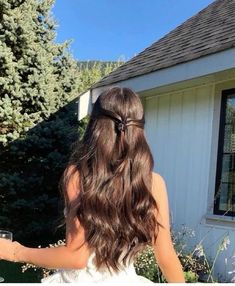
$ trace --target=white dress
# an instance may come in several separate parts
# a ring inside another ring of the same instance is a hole
[[[97,270],[97,269],[94,263],[95,253],[92,253],[89,258],[86,268],[82,269],[77,269],[65,270],[61,269],[49,276],[41,280],[42,283],[77,283],[82,286],[89,285],[98,285],[102,286],[107,285],[114,286],[118,285],[119,286],[132,285],[137,286],[155,284],[155,283],[144,277],[137,275],[134,266],[134,261],[130,262],[128,266],[123,266],[121,270],[117,273],[113,272],[111,273],[105,268]],[[66,218],[67,213],[65,208],[64,214]]]
[[[128,266],[123,268],[119,273],[114,273],[114,272],[110,274],[107,269],[101,270],[97,270],[93,262],[94,254],[89,257],[87,267],[83,269],[64,270],[60,270],[53,274],[41,280],[42,283],[77,283],[82,286],[89,285],[98,285],[102,286],[107,285],[114,286],[118,285],[119,286],[132,285],[137,286],[155,284],[155,283],[151,281],[144,277],[137,275],[132,261]]]

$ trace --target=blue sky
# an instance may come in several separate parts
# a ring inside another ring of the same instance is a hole
[[[57,35],[56,42],[62,42],[68,39],[73,39],[70,50],[76,59],[81,60],[117,60],[121,58],[128,60],[186,20],[214,1],[212,0],[56,0],[52,12],[59,26],[57,30]]]

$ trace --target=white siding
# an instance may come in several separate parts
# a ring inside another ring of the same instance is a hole
[[[78,120],[80,120],[82,119],[89,114],[90,114],[91,110],[92,103],[91,100],[91,94],[89,89],[88,91],[87,91],[79,96],[77,103],[78,103]]]
[[[203,214],[205,213],[207,197],[205,191],[208,185],[208,167],[210,155],[211,133],[211,125],[213,114],[213,98],[212,94],[213,86],[207,86],[196,89],[191,89],[184,91],[146,99],[146,135],[155,159],[155,171],[161,174],[166,180],[170,197],[170,202],[173,218],[173,223],[196,225],[202,220],[198,215],[200,209]],[[182,201],[184,206],[182,209]]]
[[[173,227],[177,230],[183,224],[195,230],[196,236],[194,243],[198,242],[203,238],[203,242],[205,246],[207,253],[213,257],[216,253],[219,242],[228,229],[218,226],[209,225],[204,223],[204,217],[207,213],[208,205],[208,194],[215,191],[210,189],[213,183],[209,182],[210,174],[211,151],[212,145],[218,143],[216,138],[215,143],[212,138],[213,119],[219,120],[219,118],[213,118],[215,93],[214,84],[193,88],[154,96],[149,98],[145,98],[145,107],[146,125],[145,130],[147,139],[152,151],[155,162],[155,166],[154,170],[162,175],[166,182],[168,191]],[[229,258],[235,249],[235,233],[234,229],[229,229],[231,244],[226,257],[226,251],[219,259],[217,265],[217,270],[228,280],[227,272],[233,267],[230,260],[229,264],[225,266],[224,259],[225,257]]]

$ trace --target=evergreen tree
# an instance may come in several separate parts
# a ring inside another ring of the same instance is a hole
[[[96,82],[114,70],[124,62],[121,60],[119,60],[115,62],[111,61],[109,62],[95,61],[79,62],[78,65],[80,73],[80,80],[81,78],[80,86],[83,91],[90,87]]]
[[[93,83],[120,64],[107,65],[105,69],[102,64],[97,63],[89,67],[81,69],[78,64],[71,56],[68,49],[70,43],[55,44],[56,25],[50,13],[54,0],[0,0],[0,158],[1,162],[0,173],[0,227],[13,231],[15,239],[31,245],[46,244],[61,237],[61,233],[55,234],[55,228],[59,223],[59,219],[63,212],[63,207],[58,190],[58,183],[64,169],[69,156],[71,143],[79,139],[79,133],[84,130],[87,119],[77,123],[77,112],[76,97]]]
[[[43,241],[43,237],[50,238],[53,234],[59,213],[58,208],[59,195],[58,190],[58,181],[64,168],[69,150],[69,141],[77,139],[77,134],[72,130],[77,128],[76,123],[75,109],[70,109],[65,105],[79,95],[79,70],[76,62],[70,55],[68,51],[68,42],[61,44],[55,44],[55,23],[50,13],[53,0],[0,0],[0,131],[0,146],[1,169],[0,193],[1,197],[0,206],[0,227],[12,230],[17,238],[23,240],[35,240],[35,236],[39,237],[35,242]],[[71,107],[76,108],[75,104]]]
[[[0,85],[0,129],[1,127],[0,141],[5,145],[10,141],[17,139],[27,131],[38,123],[47,119],[54,112],[73,98],[78,95],[79,75],[76,63],[69,55],[66,51],[69,42],[58,44],[54,44],[55,32],[55,23],[50,14],[50,8],[55,0],[45,0],[41,1],[33,0],[0,0]]]

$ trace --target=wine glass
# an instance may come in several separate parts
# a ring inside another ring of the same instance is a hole
[[[11,232],[4,230],[0,230],[0,238],[7,239],[12,241],[13,240],[13,236],[12,232]],[[4,278],[2,277],[0,277],[0,283],[3,282],[4,282]]]

